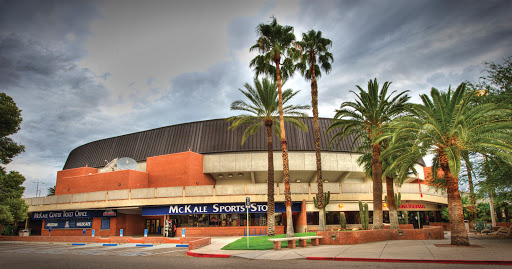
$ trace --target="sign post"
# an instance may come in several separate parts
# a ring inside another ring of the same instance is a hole
[[[249,236],[250,232],[249,227],[249,215],[250,201],[250,197],[246,197],[246,203],[245,203],[247,214],[247,219],[246,217],[247,225],[247,248],[249,248]]]

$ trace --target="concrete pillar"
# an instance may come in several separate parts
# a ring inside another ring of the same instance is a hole
[[[295,231],[298,233],[302,233],[306,232],[307,228],[307,217],[306,206],[306,202],[305,198],[302,202],[301,206],[301,210],[298,215],[297,220],[297,222],[295,226]]]

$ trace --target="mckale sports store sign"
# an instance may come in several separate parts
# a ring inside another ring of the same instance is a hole
[[[142,209],[142,216],[169,215],[178,215],[201,214],[227,214],[246,213],[246,208],[244,203],[217,203],[213,204],[190,204],[174,205],[154,207],[146,207]],[[267,203],[252,203],[249,209],[249,213],[267,213]],[[275,203],[275,212],[278,213],[287,212],[284,203]],[[301,212],[301,202],[296,202],[292,204],[292,212]]]

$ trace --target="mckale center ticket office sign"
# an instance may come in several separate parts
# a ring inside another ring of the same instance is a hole
[[[188,204],[152,207],[146,207],[142,209],[142,216],[169,215],[178,215],[201,214],[229,214],[244,213],[248,212],[244,203],[216,203],[214,204]],[[267,213],[267,203],[251,203],[249,210],[249,213]],[[287,212],[284,203],[275,203],[275,212],[278,213]],[[292,204],[292,212],[301,212],[301,202],[296,202]]]

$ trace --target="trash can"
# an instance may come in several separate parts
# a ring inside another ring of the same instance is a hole
[[[31,230],[29,229],[22,229],[20,230],[19,231],[19,236],[30,236],[31,232]]]
[[[469,232],[469,221],[468,220],[464,220],[464,224],[467,232]]]

